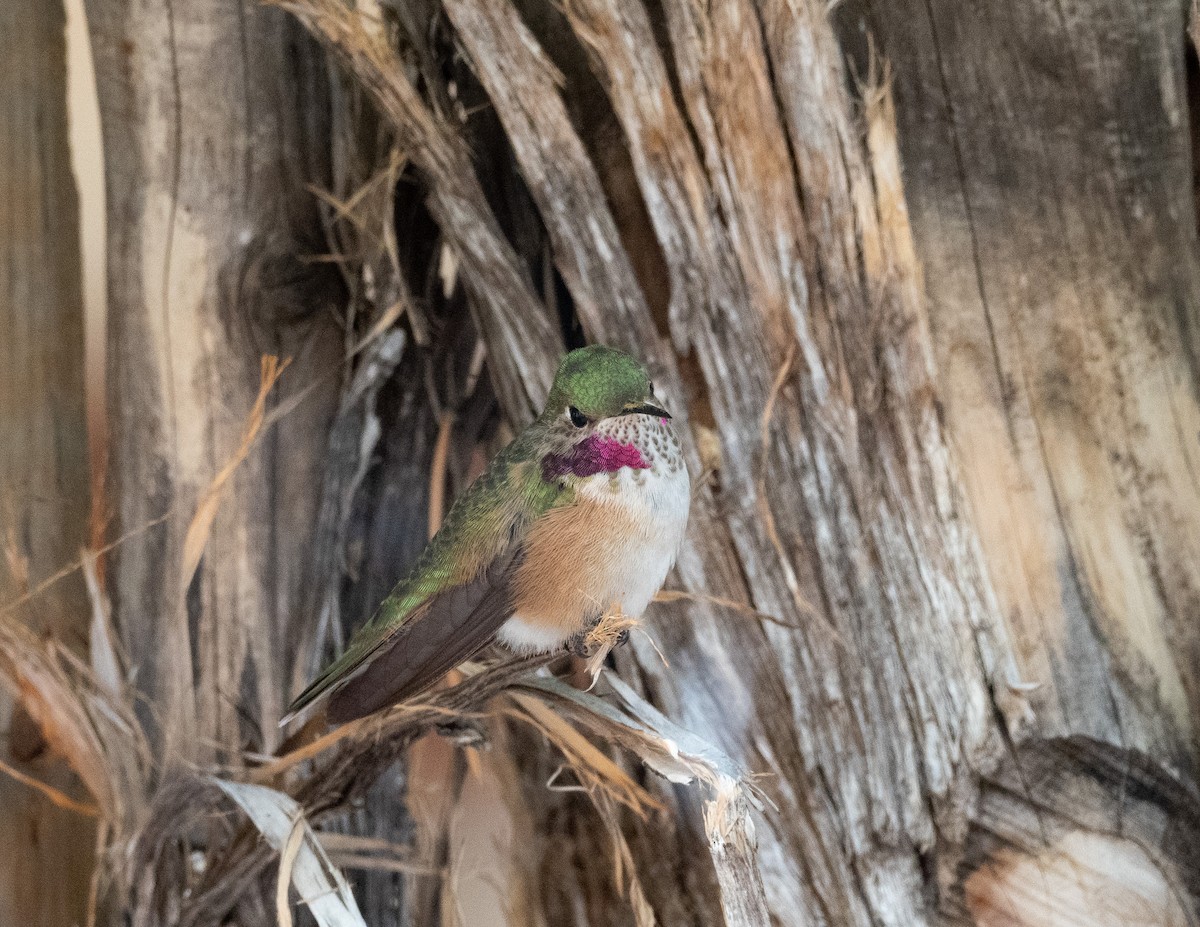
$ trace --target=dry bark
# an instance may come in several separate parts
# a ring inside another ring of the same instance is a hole
[[[401,144],[425,174],[431,189],[430,207],[463,266],[463,284],[467,288],[480,332],[492,349],[492,373],[499,398],[510,419],[521,425],[532,418],[547,395],[562,342],[514,249],[502,233],[470,159],[470,153],[448,116],[421,98],[411,73],[391,46],[387,33],[378,22],[340,2],[295,3],[290,0],[276,0],[331,45],[375,102]]]
[[[940,906],[947,927],[999,927],[1003,925],[1074,924],[1114,927],[1138,923],[1183,927],[1197,922],[1197,901],[1200,897],[1200,799],[1195,791],[1167,773],[1156,759],[1077,735],[1070,738],[1029,741],[984,780],[982,794],[962,856],[955,859]]]
[[[306,616],[307,570],[329,426],[338,391],[343,346],[336,317],[345,295],[332,264],[312,262],[325,248],[315,199],[305,185],[328,186],[328,103],[323,65],[294,22],[280,12],[224,1],[150,6],[117,0],[89,7],[100,94],[107,168],[110,240],[109,394],[114,537],[168,514],[165,522],[116,551],[109,572],[116,622],[164,745],[164,763],[212,759],[238,763],[240,747],[272,748],[292,677],[293,651]],[[181,569],[189,523],[206,488],[239,446],[265,353],[293,359],[270,401],[299,405],[265,434],[229,483],[194,576]]]
[[[1060,4],[1031,0],[1002,5],[851,0],[839,10],[843,32],[864,58],[867,33],[894,68],[901,145],[916,241],[924,266],[944,409],[1022,676],[1042,684],[1029,698],[1045,735],[1079,733],[1156,754],[1181,769],[1196,770],[1196,720],[1200,701],[1200,551],[1196,307],[1200,302],[1188,87],[1185,77],[1185,4],[1162,4],[1145,11],[1107,0],[1066,10]]]
[[[63,5],[10,3],[0,6],[0,33],[7,37],[0,63],[0,168],[4,189],[0,204],[0,542],[0,602],[5,606],[76,557],[88,534],[89,502],[84,397],[83,321],[77,206],[68,142]],[[56,807],[44,796],[0,771],[0,922],[51,926],[84,920],[95,825],[77,812]],[[74,779],[40,737],[29,717],[0,690],[1,760],[37,780],[74,791]],[[53,633],[77,649],[86,639],[86,599],[82,581],[76,575],[14,613],[39,633]]]

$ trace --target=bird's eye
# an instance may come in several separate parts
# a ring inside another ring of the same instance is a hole
[[[588,418],[576,408],[572,406],[568,408],[568,414],[573,425],[578,428],[584,428],[588,423]]]

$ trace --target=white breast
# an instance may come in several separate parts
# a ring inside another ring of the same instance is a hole
[[[608,590],[600,590],[602,603],[620,603],[623,613],[631,617],[640,617],[654,595],[661,587],[678,554],[685,532],[690,502],[690,483],[685,466],[681,463],[675,470],[664,466],[637,471],[626,468],[613,475],[601,474],[584,479],[578,491],[582,498],[599,505],[620,507],[637,528],[628,535],[628,543],[617,553],[607,580]]]

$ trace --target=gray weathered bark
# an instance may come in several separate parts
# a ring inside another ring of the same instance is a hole
[[[1197,768],[1195,721],[1200,704],[1200,485],[1196,479],[1200,409],[1197,399],[1197,314],[1200,292],[1185,56],[1184,4],[1160,4],[1145,12],[1115,1],[1084,5],[1065,14],[1058,4],[1030,1],[987,9],[973,4],[854,0],[840,9],[844,32],[860,39],[869,33],[894,69],[901,143],[918,250],[923,258],[944,408],[1023,677],[1043,684],[1030,698],[1044,734],[1079,733],[1157,754],[1183,770]]]
[[[149,696],[167,760],[240,762],[240,748],[271,749],[291,679],[292,653],[304,618],[307,571],[329,423],[339,386],[342,342],[336,318],[345,298],[333,265],[312,261],[326,249],[315,200],[305,184],[328,185],[328,105],[325,69],[293,22],[281,13],[235,2],[145,4],[117,0],[90,5],[104,130],[110,229],[109,394],[114,535],[139,529],[166,513],[167,521],[125,544],[114,554],[110,574],[116,621],[142,691]],[[257,388],[261,354],[292,358],[268,408],[295,399],[300,404],[266,433],[231,479],[194,577],[180,570],[188,524],[203,493],[238,447]]]

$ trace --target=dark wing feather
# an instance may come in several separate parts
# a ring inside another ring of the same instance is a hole
[[[446,589],[421,606],[420,613],[400,626],[365,659],[363,668],[333,690],[328,707],[328,719],[333,723],[344,723],[364,716],[419,693],[487,644],[512,613],[512,578],[521,560],[521,544],[513,543],[473,581]]]
[[[536,436],[530,427],[495,458],[484,473],[452,506],[443,525],[409,573],[382,604],[374,617],[356,633],[344,653],[320,673],[296,699],[281,725],[326,698],[334,699],[329,716],[335,720],[357,717],[421,690],[450,668],[479,650],[511,615],[512,577],[526,529],[540,516],[569,497],[560,484],[544,481],[536,452]],[[463,566],[487,563],[469,578]]]

